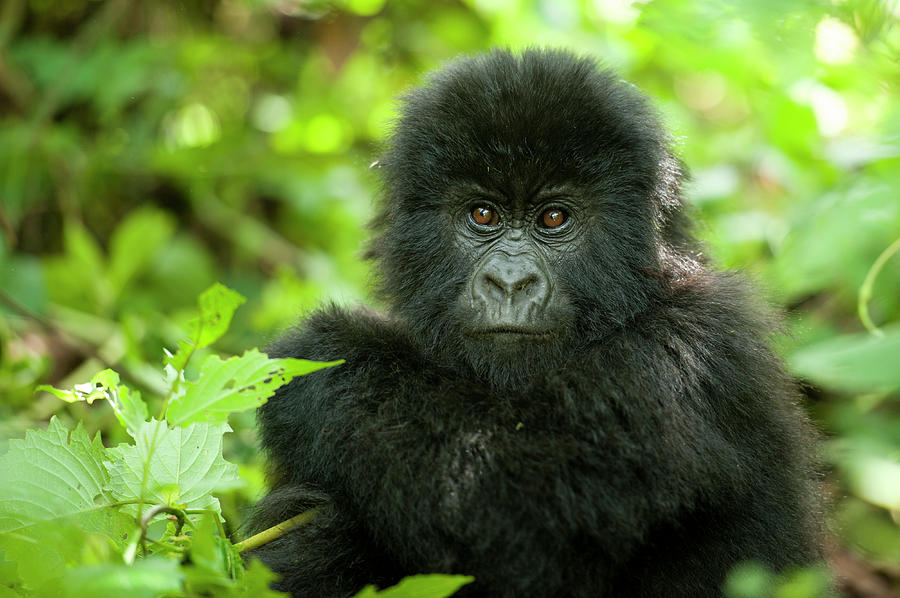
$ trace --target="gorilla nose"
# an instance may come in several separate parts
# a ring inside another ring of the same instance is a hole
[[[485,272],[482,279],[482,285],[487,294],[491,295],[498,299],[511,299],[515,300],[524,296],[532,296],[535,287],[539,286],[540,279],[536,274],[527,272],[519,272],[513,269],[509,269],[504,272]]]
[[[526,305],[542,305],[545,301],[548,291],[547,279],[536,266],[533,260],[516,259],[518,256],[510,258],[490,260],[484,265],[476,281],[475,292],[476,297],[489,305],[518,307]]]

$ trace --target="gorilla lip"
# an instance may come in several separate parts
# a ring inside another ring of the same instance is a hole
[[[525,327],[509,326],[492,326],[492,327],[469,329],[465,331],[466,335],[480,337],[491,337],[495,336],[500,337],[506,336],[525,337],[536,339],[548,339],[553,336],[549,331],[537,330]]]

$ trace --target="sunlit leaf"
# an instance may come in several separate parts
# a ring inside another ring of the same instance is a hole
[[[109,280],[115,291],[120,292],[130,279],[142,270],[168,241],[174,232],[175,224],[170,215],[157,209],[145,208],[131,213],[114,231],[110,243],[109,256]]]
[[[90,598],[127,596],[129,598],[155,598],[163,594],[180,593],[183,575],[180,571],[176,560],[157,557],[137,560],[133,565],[112,562],[79,566],[67,571],[62,582],[64,589],[63,598]]]
[[[105,489],[109,475],[103,463],[104,449],[98,437],[92,442],[80,424],[70,432],[55,416],[45,431],[28,430],[24,439],[11,439],[9,451],[0,458],[0,469],[3,477],[0,486],[0,534],[22,530],[35,523],[93,510],[99,504],[110,501]]]
[[[115,499],[106,489],[110,477],[103,463],[105,451],[98,435],[92,442],[80,424],[71,432],[54,417],[45,431],[28,430],[23,440],[10,440],[9,451],[0,458],[0,551],[4,551],[8,560],[17,562],[20,576],[27,583],[39,583],[53,575],[61,575],[64,565],[81,553],[87,533],[100,534],[112,542],[120,542],[124,531],[130,529],[128,520],[116,510],[109,507]]]
[[[189,342],[179,342],[179,347],[175,355],[165,359],[165,363],[172,366],[176,370],[182,370],[194,350],[206,347],[216,341],[227,331],[234,313],[237,308],[247,300],[239,294],[218,282],[201,294],[198,300],[199,316],[190,322],[191,329]]]
[[[36,388],[40,391],[45,391],[67,402],[74,402],[83,401],[90,404],[99,399],[104,399],[108,400],[122,426],[126,428],[131,435],[135,436],[140,424],[146,421],[149,417],[148,407],[141,397],[140,393],[118,383],[120,379],[118,373],[110,369],[105,369],[93,376],[90,382],[82,384],[76,384],[72,390],[61,390],[48,385],[41,385]]]
[[[797,374],[825,387],[850,391],[886,391],[900,387],[900,325],[883,328],[884,336],[880,337],[867,333],[843,335],[800,349],[788,357],[789,364]]]
[[[186,508],[219,510],[219,502],[210,492],[232,488],[241,484],[237,474],[237,466],[225,461],[222,455],[223,434],[231,429],[225,424],[214,425],[198,424],[171,429],[162,421],[153,420],[142,423],[134,445],[123,445],[107,450],[112,458],[108,465],[111,479],[110,486],[113,496],[120,500],[143,499],[152,503],[173,504]]]
[[[463,586],[472,582],[474,578],[470,576],[452,575],[417,575],[404,578],[401,582],[394,586],[379,591],[373,586],[368,586],[358,593],[355,598],[443,598],[451,596]]]
[[[224,361],[215,355],[209,356],[203,364],[197,381],[181,383],[186,392],[172,400],[165,417],[173,424],[183,425],[195,422],[205,422],[224,423],[231,412],[256,408],[264,403],[281,386],[289,382],[293,377],[303,375],[342,363],[342,361],[318,362],[291,358],[271,359],[254,348],[239,357],[233,357]]]

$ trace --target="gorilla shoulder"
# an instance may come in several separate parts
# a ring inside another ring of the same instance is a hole
[[[361,358],[376,357],[389,347],[392,354],[399,353],[408,356],[414,356],[420,353],[413,338],[396,318],[364,306],[345,308],[332,305],[320,309],[305,317],[303,321],[267,347],[269,357],[297,357],[306,359],[326,361],[340,359],[353,363]]]

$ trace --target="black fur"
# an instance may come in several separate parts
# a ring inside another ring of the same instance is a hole
[[[819,514],[811,432],[795,401],[795,388],[766,343],[774,323],[754,306],[740,277],[710,270],[688,231],[678,191],[682,173],[654,114],[637,90],[587,61],[564,52],[533,50],[518,54],[501,51],[453,62],[407,96],[381,167],[385,187],[370,254],[380,266],[381,294],[391,307],[388,313],[322,308],[271,347],[270,355],[346,360],[346,364],[294,380],[259,410],[260,431],[271,466],[273,491],[261,506],[254,527],[265,528],[317,504],[324,509],[313,523],[255,552],[284,579],[277,587],[300,597],[350,596],[366,583],[388,584],[414,573],[449,572],[475,575],[477,581],[459,594],[469,596],[718,597],[725,574],[739,561],[755,558],[778,570],[819,558]],[[554,331],[546,342],[504,343],[466,337],[466,290],[483,247],[467,243],[456,215],[481,192],[503,197],[504,209],[526,211],[537,189],[559,187],[577,205],[578,236],[548,256],[555,294],[541,320]]]

